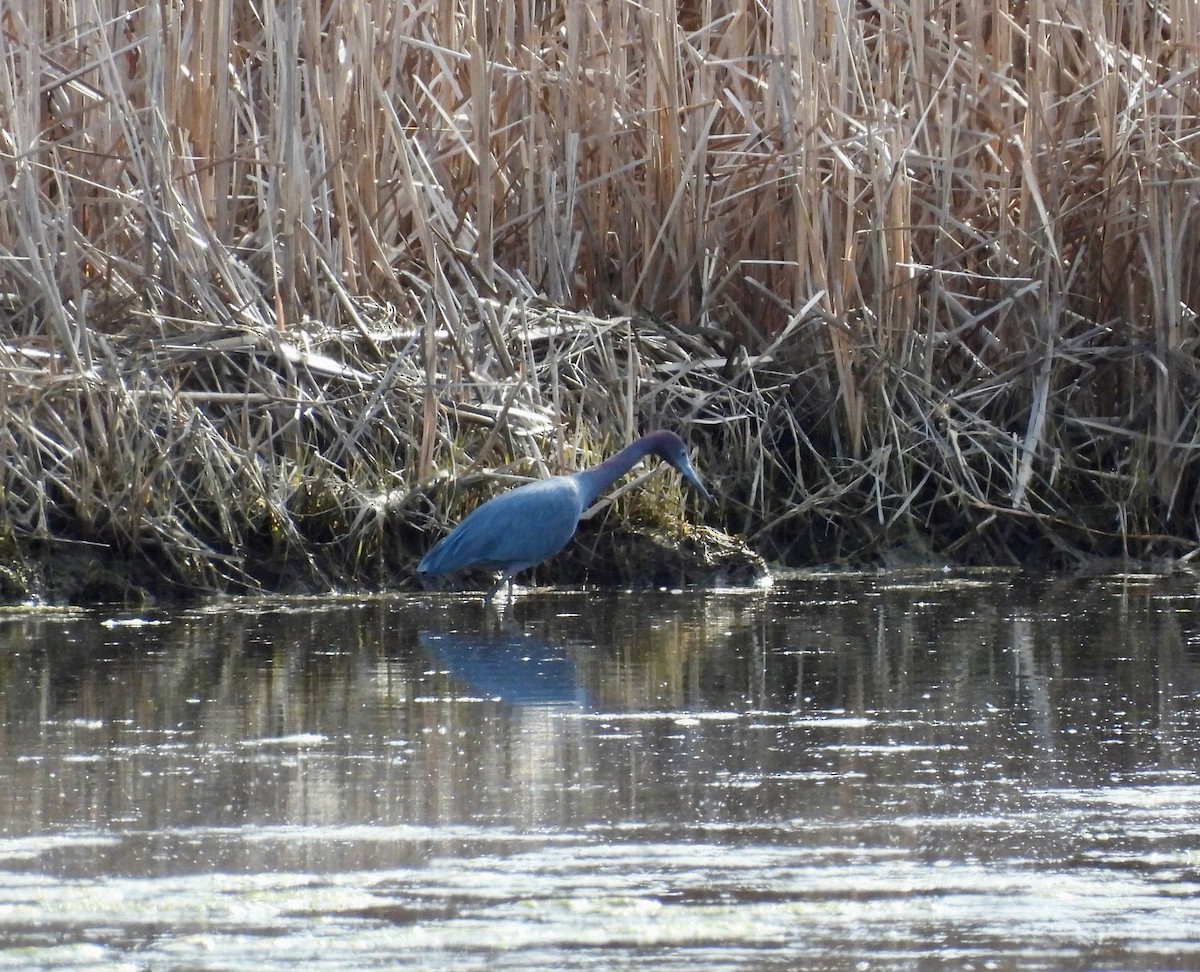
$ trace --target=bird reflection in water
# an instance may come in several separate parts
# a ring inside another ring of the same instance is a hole
[[[586,705],[586,694],[579,682],[575,667],[564,648],[538,636],[515,632],[486,633],[425,630],[418,634],[419,645],[438,665],[479,696],[516,705]]]

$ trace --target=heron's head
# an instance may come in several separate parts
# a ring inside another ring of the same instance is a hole
[[[652,450],[677,470],[683,479],[709,504],[715,503],[714,498],[708,491],[699,477],[690,460],[685,443],[678,435],[673,432],[662,430],[651,434],[654,441]]]

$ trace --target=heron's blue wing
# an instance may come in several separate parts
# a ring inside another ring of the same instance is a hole
[[[562,549],[574,534],[582,511],[578,485],[569,477],[556,477],[528,484],[495,497],[474,510],[422,560],[421,569],[429,574],[444,574],[475,567],[507,570],[513,572],[541,563]]]

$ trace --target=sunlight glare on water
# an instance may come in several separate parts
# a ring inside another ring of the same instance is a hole
[[[1119,575],[1086,579],[981,571],[795,577],[767,590],[704,592],[528,592],[498,616],[475,599],[450,595],[224,603],[154,616],[26,610],[0,614],[0,969],[496,969],[1177,969],[1200,967],[1200,585],[1191,576]]]

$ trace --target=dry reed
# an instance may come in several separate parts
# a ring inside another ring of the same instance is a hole
[[[199,588],[393,581],[465,502],[475,473],[539,474],[572,466],[659,423],[685,428],[724,498],[718,519],[768,554],[796,561],[885,558],[896,546],[977,561],[1195,555],[1197,525],[1200,97],[1195,56],[1200,0],[864,4],[833,2],[437,2],[127,4],[124,0],[12,0],[0,10],[0,460],[0,552],[32,561],[57,545],[136,559],[174,584]]]

